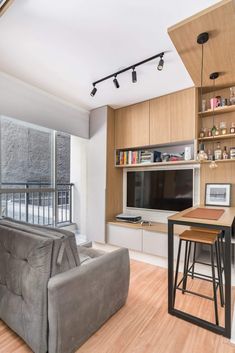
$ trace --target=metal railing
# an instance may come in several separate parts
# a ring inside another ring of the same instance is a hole
[[[45,183],[31,182],[26,183],[2,183],[2,188],[0,188],[0,215],[35,224],[56,226],[67,223],[72,223],[72,192],[73,184],[57,184],[57,188],[52,188],[49,184]]]

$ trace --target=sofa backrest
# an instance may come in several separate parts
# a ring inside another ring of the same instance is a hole
[[[54,240],[53,246],[52,259],[51,276],[55,276],[53,275],[64,272],[70,269],[80,265],[80,260],[79,255],[77,250],[76,241],[74,233],[64,230],[56,228],[49,227],[38,225],[33,225],[23,222],[14,220],[10,218],[3,218],[0,222],[0,224],[4,225],[13,229],[16,229],[33,234],[37,234],[43,237],[50,238]]]
[[[53,239],[48,238],[7,227],[0,224],[0,318],[13,330],[22,337],[35,353],[47,353],[47,331],[48,327],[47,304],[47,287],[49,279],[51,275],[51,262],[53,247]]]

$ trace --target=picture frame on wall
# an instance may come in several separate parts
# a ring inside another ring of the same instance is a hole
[[[220,206],[229,207],[231,204],[231,189],[232,185],[228,183],[207,183],[205,187],[205,205],[208,206]]]

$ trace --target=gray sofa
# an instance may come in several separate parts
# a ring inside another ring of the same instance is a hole
[[[76,351],[106,320],[125,304],[129,287],[129,255],[127,249],[121,249],[108,254],[89,248],[81,247],[77,248],[74,233],[40,226],[34,226],[8,219],[1,219],[0,224],[0,318],[26,342],[35,353],[68,353]]]

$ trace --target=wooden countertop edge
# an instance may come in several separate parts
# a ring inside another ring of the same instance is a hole
[[[135,229],[140,229],[151,232],[168,233],[168,227],[167,223],[155,222],[151,222],[151,225],[142,225],[139,223],[133,223],[125,222],[114,220],[110,220],[106,222],[108,224],[117,226]],[[174,228],[176,236],[178,234],[179,234],[188,228],[189,227],[178,225],[177,224]]]

